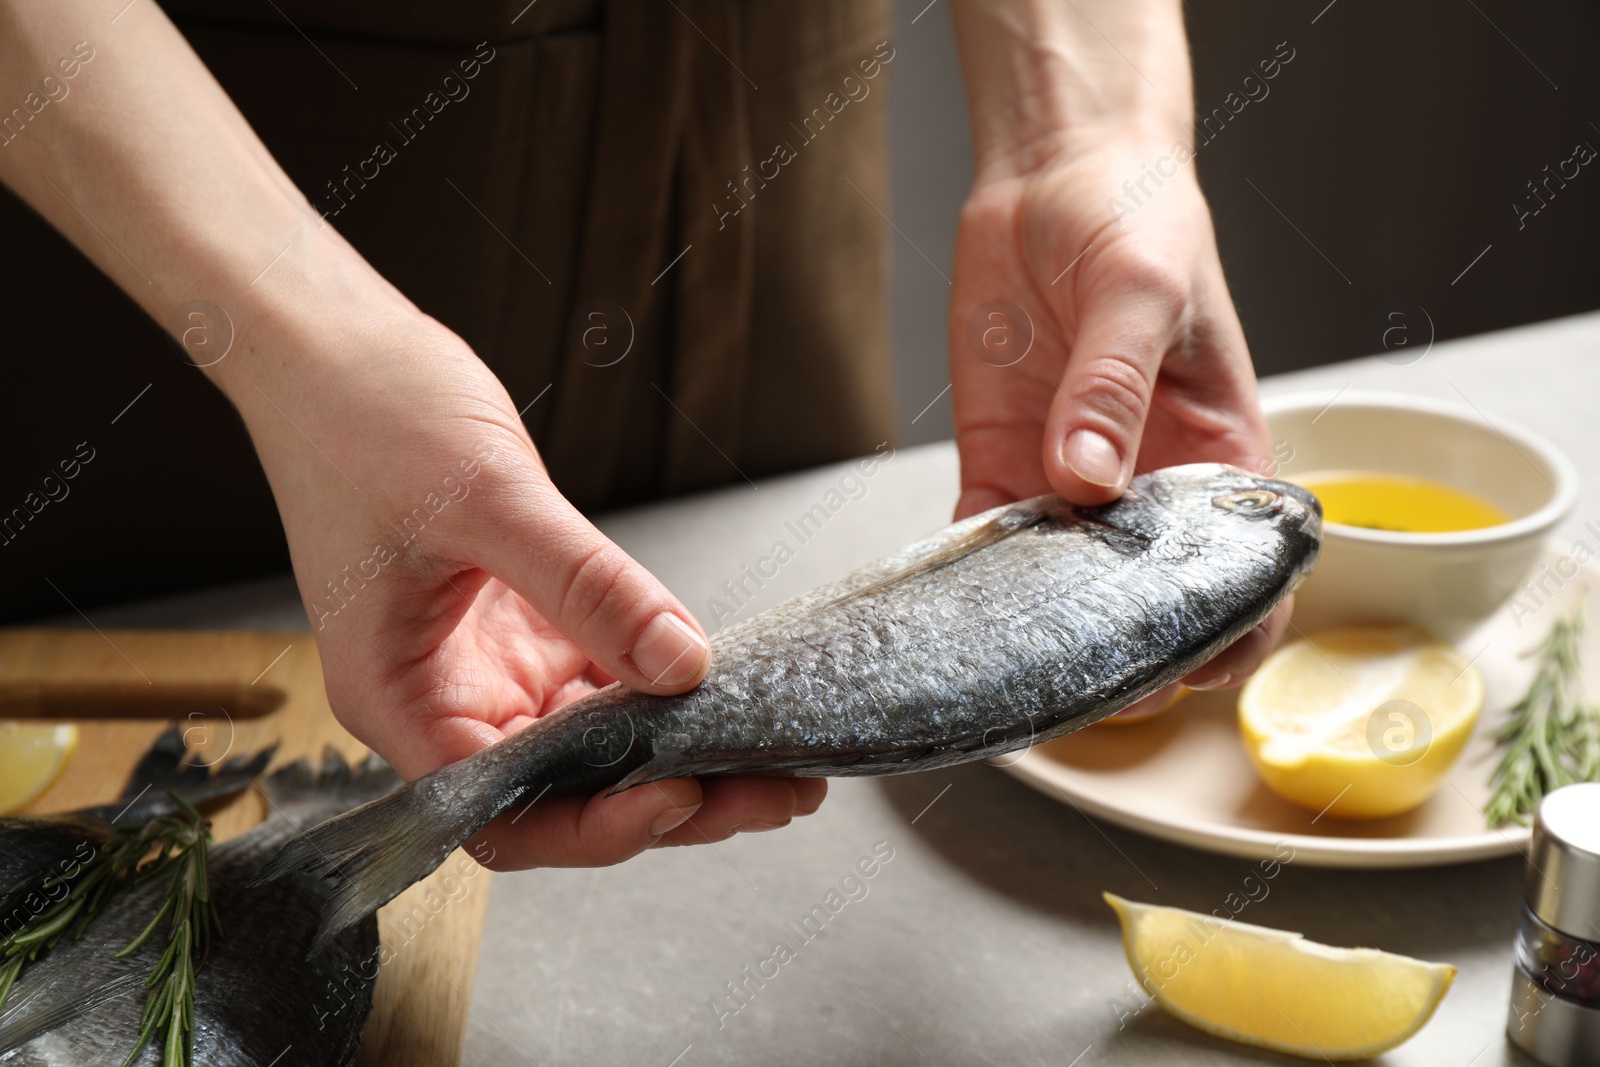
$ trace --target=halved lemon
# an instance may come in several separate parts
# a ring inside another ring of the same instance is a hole
[[[63,772],[77,745],[79,729],[73,724],[48,724],[0,722],[0,815],[10,814],[26,806],[50,788]]]
[[[1337,948],[1305,940],[1299,935],[1175,908],[1136,903],[1105,892],[1104,897],[1120,918],[1126,955],[1138,981],[1163,1008],[1193,1026],[1220,1037],[1313,1059],[1342,1060],[1367,1058],[1406,1041],[1425,1025],[1452,984],[1457,968],[1366,948]]]
[[[1379,818],[1410,810],[1425,801],[1438,787],[1470,737],[1483,704],[1484,688],[1480,673],[1450,645],[1415,627],[1377,626],[1323,631],[1277,649],[1242,689],[1238,705],[1239,723],[1249,757],[1268,786],[1277,794],[1312,811],[1340,818]]]

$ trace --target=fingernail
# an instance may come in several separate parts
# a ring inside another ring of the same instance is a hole
[[[661,813],[652,824],[649,830],[650,837],[658,837],[667,833],[681,825],[694,815],[701,805],[697,803],[688,807],[672,807]]]
[[[1102,487],[1115,487],[1120,483],[1122,470],[1122,458],[1109,440],[1098,432],[1086,428],[1074,431],[1067,439],[1062,449],[1062,461],[1083,481]]]
[[[815,805],[806,805],[797,803],[795,810],[795,816],[808,816],[815,813],[820,808],[821,802],[820,799]]]
[[[787,820],[782,823],[774,823],[756,820],[739,824],[733,828],[735,833],[752,833],[763,832],[778,829],[787,824]]]
[[[709,648],[704,638],[672,612],[662,612],[653,618],[642,631],[632,651],[631,658],[638,669],[658,685],[676,685],[688,680],[700,671],[709,655]]]

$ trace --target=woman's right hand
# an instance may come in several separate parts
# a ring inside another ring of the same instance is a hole
[[[185,311],[198,300],[227,314],[233,341],[220,360],[204,349],[196,361],[241,411],[273,488],[321,655],[332,708],[347,727],[411,779],[476,751],[611,678],[658,695],[692,688],[708,669],[709,646],[692,616],[661,584],[586,521],[553,486],[503,387],[458,337],[417,310],[314,212],[157,4],[131,4],[108,23],[98,0],[0,1],[0,99],[19,100],[46,75],[70,79],[70,92],[0,150],[0,177],[180,340],[197,341]],[[718,841],[737,831],[775,827],[821,804],[823,781],[771,779],[670,780],[606,798],[546,798],[486,831],[475,854],[496,867],[609,864],[653,845]]]
[[[503,386],[459,338],[380,286],[363,305],[373,314],[299,337],[287,331],[276,350],[250,353],[252,365],[218,376],[243,413],[279,503],[299,585],[321,651],[330,702],[342,723],[411,779],[463,758],[612,679],[646,692],[671,695],[695,686],[709,669],[710,647],[692,615],[663,585],[578,513],[552,484]],[[818,808],[827,787],[821,779],[682,779],[660,782],[613,796],[543,798],[513,820],[505,817],[483,834],[474,853],[496,868],[614,864],[652,845],[716,842],[736,832],[773,828]]]

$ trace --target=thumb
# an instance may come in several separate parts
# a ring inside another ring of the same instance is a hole
[[[1085,306],[1062,379],[1050,408],[1044,439],[1044,467],[1053,489],[1065,499],[1080,505],[1102,504],[1118,497],[1131,480],[1162,359],[1177,326],[1182,303],[1146,289],[1132,288]]]
[[[507,535],[485,547],[481,565],[529,602],[549,623],[578,646],[603,671],[630,687],[659,696],[682,692],[699,683],[710,666],[710,644],[693,616],[655,577],[596,529],[544,478],[514,508]]]

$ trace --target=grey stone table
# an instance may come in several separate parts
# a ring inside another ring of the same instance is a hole
[[[982,764],[907,777],[835,781],[822,811],[779,832],[737,837],[712,848],[657,850],[610,870],[537,870],[496,879],[464,1056],[473,1067],[544,1065],[967,1064],[1047,1065],[1300,1063],[1214,1039],[1173,1020],[1132,991],[1116,925],[1100,891],[1209,912],[1240,885],[1254,865],[1153,840],[1085,816]],[[948,444],[899,452],[866,475],[847,464],[610,516],[601,525],[681,596],[709,628],[778,602],[944,524],[956,493],[955,453]],[[1460,966],[1455,987],[1423,1033],[1381,1059],[1384,1064],[1477,1067],[1520,1062],[1502,1039],[1523,861],[1515,858],[1450,868],[1362,872],[1286,866],[1246,918],[1334,944],[1372,946]],[[1584,480],[1579,508],[1559,536],[1570,541],[1600,505],[1600,462],[1593,445],[1600,405],[1600,313],[1437,345],[1409,365],[1369,358],[1266,381],[1264,390],[1379,388],[1457,400],[1538,428],[1575,458]],[[291,586],[283,579],[95,614],[96,624],[306,627]],[[794,553],[780,567],[769,560],[778,540]]]

